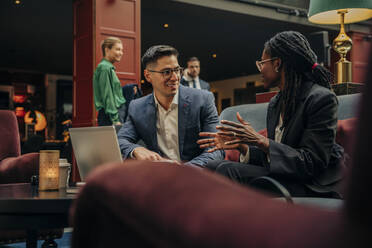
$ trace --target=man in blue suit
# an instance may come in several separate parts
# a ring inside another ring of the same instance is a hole
[[[199,78],[200,70],[200,62],[198,58],[196,57],[192,57],[188,59],[187,64],[187,69],[182,78],[180,82],[183,86],[194,88],[206,90],[210,91],[210,87],[209,83]]]
[[[196,142],[199,137],[199,132],[215,132],[218,121],[218,117],[212,93],[187,87],[180,86],[180,78],[182,74],[182,69],[178,63],[178,53],[176,49],[172,47],[164,45],[159,45],[149,48],[143,56],[142,61],[144,68],[144,75],[147,81],[151,83],[153,87],[153,93],[144,97],[134,100],[130,103],[129,107],[127,120],[118,133],[118,137],[120,148],[125,159],[130,158],[141,160],[149,160],[154,161],[171,160],[177,163],[183,162],[190,164],[198,165],[202,167],[212,160],[223,159],[224,154],[220,150],[209,154],[206,149],[201,149]],[[145,143],[146,148],[135,143],[141,139]]]

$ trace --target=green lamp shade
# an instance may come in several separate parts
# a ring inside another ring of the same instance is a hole
[[[372,0],[311,0],[309,8],[309,21],[314,23],[321,24],[340,24],[340,15],[336,12],[339,10],[345,9],[348,11],[345,15],[345,24],[350,23],[366,20],[372,17]]]

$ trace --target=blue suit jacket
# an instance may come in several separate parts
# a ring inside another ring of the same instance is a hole
[[[180,84],[179,91],[178,118],[178,133],[180,157],[182,161],[198,165],[203,166],[211,160],[220,160],[224,158],[224,153],[220,151],[209,153],[204,149],[200,149],[196,142],[199,138],[199,132],[216,132],[216,126],[219,122],[216,108],[214,104],[214,98],[211,92],[185,87]],[[158,147],[156,127],[157,113],[153,93],[144,97],[132,101],[129,106],[127,121],[123,125],[118,134],[119,145],[124,158],[128,158],[133,149],[140,146],[136,142],[142,138],[147,148],[162,155]]]
[[[210,90],[210,86],[209,83],[199,78],[199,81],[201,89],[206,90],[210,91],[208,90]],[[184,77],[182,77],[180,83],[180,84],[184,86],[189,87],[189,82],[184,79]]]

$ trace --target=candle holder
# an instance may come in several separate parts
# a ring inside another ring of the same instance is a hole
[[[58,190],[59,186],[59,150],[41,150],[40,152],[39,175],[39,190]]]

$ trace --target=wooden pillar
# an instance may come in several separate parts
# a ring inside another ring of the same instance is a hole
[[[140,0],[77,0],[73,2],[74,20],[73,79],[73,114],[72,123],[73,127],[84,127],[96,125],[96,112],[94,108],[92,79],[95,68],[102,58],[102,54],[100,45],[102,40],[109,36],[115,36],[121,39],[123,44],[124,52],[121,63],[115,64],[117,74],[122,84],[133,83],[140,83]],[[79,177],[75,162],[73,160],[72,177],[72,181],[78,181]]]

